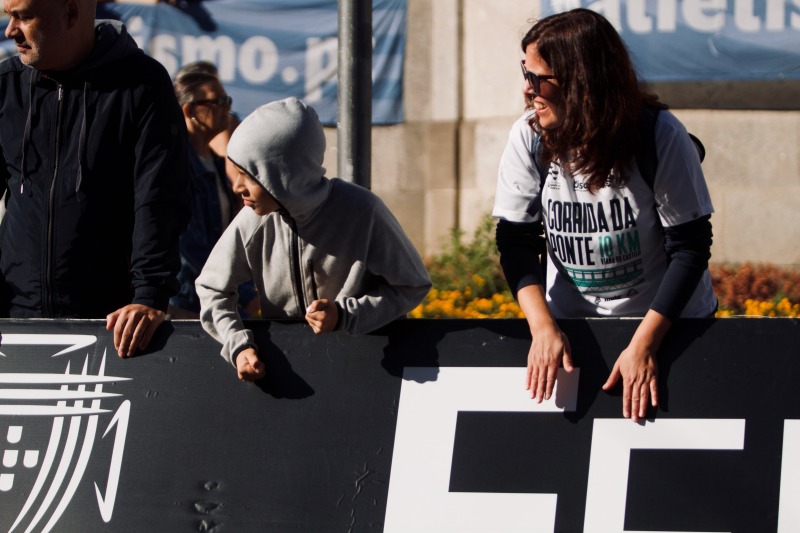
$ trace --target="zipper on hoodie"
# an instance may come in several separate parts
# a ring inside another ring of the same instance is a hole
[[[300,239],[297,230],[296,222],[289,216],[290,228],[292,233],[291,254],[292,269],[295,287],[294,288],[297,302],[300,312],[304,314],[309,304],[306,299],[302,279],[302,271],[300,259]]]
[[[63,85],[49,77],[56,84],[57,98],[57,107],[56,124],[54,170],[49,192],[49,199],[47,215],[47,232],[45,266],[46,270],[45,274],[44,307],[44,316],[52,318],[55,305],[52,288],[53,284],[53,245],[55,190],[59,170],[61,121],[63,98]]]
[[[313,300],[319,300],[317,284],[316,281],[313,267],[313,263],[310,258],[307,262],[307,267],[311,280],[311,284],[312,296]]]

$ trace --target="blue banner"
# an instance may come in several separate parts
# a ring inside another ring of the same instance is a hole
[[[762,80],[800,79],[800,0],[542,0],[543,16],[579,7],[589,8],[606,16],[620,33],[629,48],[641,77],[652,82],[729,80]]]
[[[122,20],[140,47],[163,64],[172,77],[183,65],[199,60],[207,60],[217,65],[224,86],[233,99],[233,111],[243,117],[261,104],[290,96],[302,98],[316,109],[324,125],[335,125],[337,114],[338,4],[335,0],[207,0],[166,4],[106,3],[98,6],[98,17]],[[403,120],[403,64],[406,24],[406,0],[373,0],[373,124],[397,124]],[[17,52],[12,42],[0,39],[0,60]],[[0,22],[8,23],[4,16]]]

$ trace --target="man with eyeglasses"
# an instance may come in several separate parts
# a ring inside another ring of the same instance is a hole
[[[164,321],[168,300],[177,288],[176,274],[179,267],[178,238],[188,219],[186,131],[166,70],[140,50],[119,21],[94,21],[96,0],[4,0],[4,9],[10,18],[4,35],[15,42],[19,55],[0,63],[0,183],[4,186],[7,211],[0,230],[0,316],[19,318],[106,318],[118,355],[125,357],[146,348],[156,328]]]

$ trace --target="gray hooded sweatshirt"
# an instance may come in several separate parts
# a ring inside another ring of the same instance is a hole
[[[260,106],[237,127],[228,145],[227,154],[233,162],[261,184],[280,203],[281,209],[266,216],[259,216],[249,207],[243,208],[226,230],[212,251],[195,285],[201,302],[201,322],[206,331],[223,344],[222,356],[235,366],[235,356],[247,346],[255,344],[253,333],[244,326],[237,311],[237,285],[252,278],[259,292],[262,317],[269,319],[302,319],[312,301],[319,299],[334,301],[339,309],[338,329],[353,334],[367,333],[407,313],[421,302],[431,287],[430,279],[419,255],[390,211],[378,197],[366,189],[339,179],[327,179],[322,165],[325,148],[323,129],[315,111],[295,97]]]

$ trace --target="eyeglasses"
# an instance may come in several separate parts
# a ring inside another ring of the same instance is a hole
[[[524,79],[529,83],[533,91],[533,96],[539,96],[541,93],[541,81],[546,80],[557,79],[557,77],[552,75],[538,75],[532,72],[528,71],[525,65],[524,60],[521,60],[521,67]]]
[[[194,100],[189,103],[199,105],[215,105],[223,107],[230,107],[232,104],[232,98],[228,95],[222,95],[212,99],[208,99]]]

